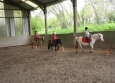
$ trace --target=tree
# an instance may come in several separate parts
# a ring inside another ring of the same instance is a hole
[[[109,17],[109,21],[111,22],[115,22],[115,12],[114,11],[110,11],[108,15]]]
[[[115,12],[115,0],[109,0],[113,7],[113,8]]]
[[[65,7],[65,5],[62,1],[62,3],[57,4],[53,6],[48,7],[48,13],[52,13],[56,16],[60,23],[62,29],[63,28],[67,28],[68,20],[67,19],[67,15],[70,17],[72,17],[71,13],[68,12],[67,7]]]
[[[58,27],[59,23],[57,19],[58,18],[49,18],[48,21],[48,28],[54,28]]]
[[[32,28],[33,32],[37,31],[40,32],[44,27],[44,22],[42,18],[38,16],[36,16],[32,18],[31,19]]]

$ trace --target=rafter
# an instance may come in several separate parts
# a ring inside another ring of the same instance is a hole
[[[25,1],[21,1],[17,4],[20,4],[26,1],[28,0],[25,0]]]
[[[64,0],[56,0],[58,1],[53,1],[46,4],[46,6],[48,6],[61,2],[66,1]]]
[[[28,16],[27,12],[31,10],[29,10],[21,6],[14,2],[10,0],[4,0],[3,2],[14,6],[19,8],[23,11],[26,16]]]
[[[37,0],[29,0],[36,4],[43,10],[45,5],[46,4],[44,4]]]

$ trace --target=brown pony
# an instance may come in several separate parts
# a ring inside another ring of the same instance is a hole
[[[30,42],[30,43],[32,47],[32,49],[35,44],[37,49],[39,44],[40,48],[41,48],[42,43],[44,40],[44,36],[40,36],[42,37],[39,37],[38,42],[35,41],[35,37],[31,37]]]

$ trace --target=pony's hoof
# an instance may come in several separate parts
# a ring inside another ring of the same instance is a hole
[[[92,53],[94,53],[94,51],[89,51]]]

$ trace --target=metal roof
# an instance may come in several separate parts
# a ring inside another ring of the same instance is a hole
[[[24,10],[29,11],[39,8],[44,9],[44,7],[47,7],[55,4],[66,0],[0,0],[0,2],[6,3],[17,7]],[[31,3],[31,4],[30,5],[30,3]]]

